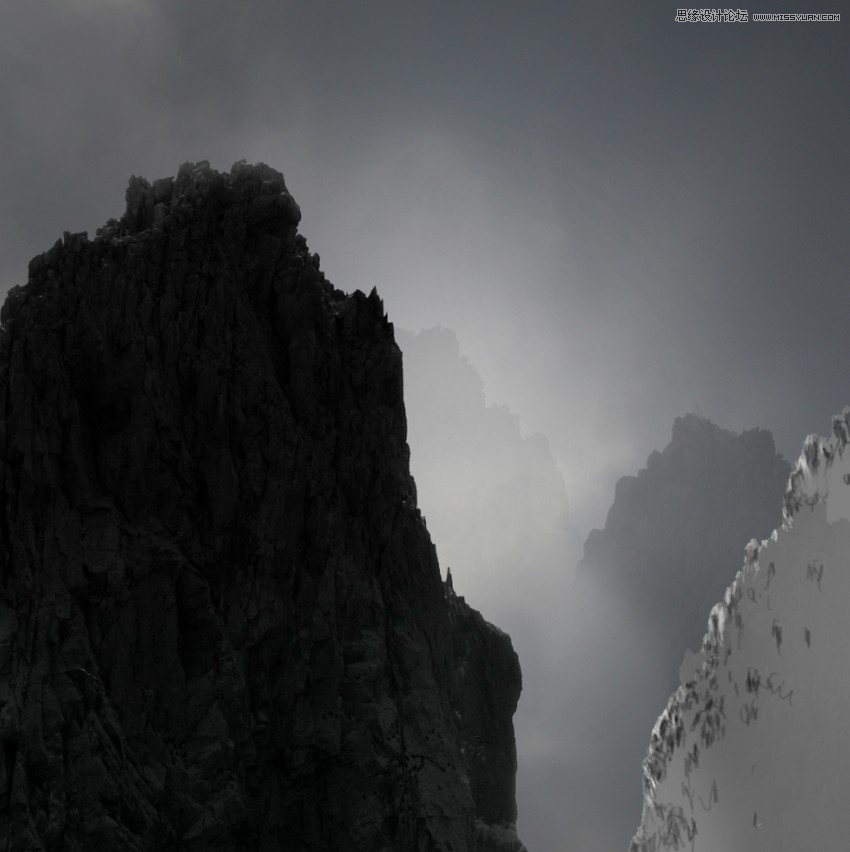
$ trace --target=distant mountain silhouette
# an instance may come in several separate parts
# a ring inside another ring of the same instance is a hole
[[[462,355],[455,331],[434,327],[415,334],[397,329],[396,336],[404,356],[405,405],[408,415],[411,468],[416,478],[419,502],[443,563],[453,566],[462,586],[464,577],[481,577],[481,593],[499,590],[491,605],[506,605],[505,586],[516,585],[515,613],[540,606],[552,582],[565,583],[574,568],[568,554],[576,549],[578,534],[570,527],[567,490],[544,435],[522,436],[519,416],[506,407],[487,403],[482,379],[473,364]]]
[[[563,796],[558,780],[550,781],[548,762],[558,764],[563,744],[571,738],[560,711],[564,697],[564,649],[570,629],[567,607],[575,564],[581,553],[582,536],[570,526],[567,490],[544,435],[523,436],[519,416],[506,407],[487,403],[483,381],[475,366],[462,353],[455,331],[434,327],[415,334],[396,329],[396,337],[402,349],[412,471],[416,479],[419,503],[444,565],[451,565],[457,592],[470,595],[502,625],[508,628],[523,661],[523,694],[515,719],[520,770],[517,787],[520,832],[532,850],[558,830]],[[540,741],[547,741],[546,757],[540,755]]]
[[[721,428],[702,416],[691,414],[675,419],[670,442],[663,452],[653,452],[638,475],[620,478],[604,529],[590,531],[578,570],[579,580],[597,585],[605,594],[619,597],[635,615],[653,627],[662,646],[670,649],[665,661],[674,679],[685,648],[698,649],[705,631],[708,611],[720,598],[743,559],[744,546],[752,537],[765,538],[781,523],[781,499],[792,467],[776,450],[771,432],[757,428],[737,434]]]
[[[757,852],[795,852],[802,849],[836,850],[847,848],[850,816],[846,803],[848,759],[847,714],[850,703],[850,680],[847,676],[847,650],[850,639],[847,605],[850,595],[850,408],[834,420],[831,438],[808,437],[788,485],[784,502],[784,523],[772,538],[750,542],[745,562],[711,611],[701,648],[682,662],[679,685],[651,732],[647,757],[643,764],[643,813],[631,852],[664,852],[685,849],[701,852],[747,849]]]
[[[587,537],[583,559],[578,565],[571,603],[574,629],[564,673],[571,690],[565,709],[565,724],[599,758],[576,784],[577,800],[571,804],[600,839],[594,849],[626,848],[640,816],[640,765],[645,755],[648,734],[678,681],[679,669],[685,650],[700,648],[711,609],[744,562],[746,545],[753,536],[767,537],[782,521],[782,499],[791,466],[777,453],[771,433],[757,428],[737,435],[691,413],[674,421],[671,441],[662,452],[652,452],[643,471],[618,481],[604,529],[593,530]]]

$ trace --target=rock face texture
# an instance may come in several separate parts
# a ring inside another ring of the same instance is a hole
[[[784,524],[766,540],[750,542],[743,567],[711,612],[701,650],[686,657],[680,670],[681,683],[654,727],[643,769],[644,810],[632,847],[633,852],[744,850],[787,852],[803,849],[845,849],[850,835],[850,812],[847,807],[847,767],[850,756],[846,720],[850,705],[847,649],[850,638],[847,603],[850,593],[850,408],[834,420],[831,438],[808,437],[784,497]]]
[[[560,766],[571,731],[561,711],[568,686],[562,677],[570,620],[565,611],[575,564],[581,555],[584,537],[570,526],[566,486],[543,434],[524,436],[519,417],[504,406],[487,403],[483,380],[475,365],[463,355],[455,331],[437,327],[413,333],[396,328],[396,339],[403,352],[405,395],[412,471],[416,480],[419,503],[443,566],[451,566],[456,587],[508,632],[522,659],[525,686],[515,719],[519,765],[535,764],[537,772],[518,776],[517,797],[524,841],[532,848],[546,848],[564,818],[564,783],[547,766]],[[546,740],[547,768],[541,772],[540,742]]]
[[[129,182],[126,215],[100,229],[95,239],[70,234],[31,264],[28,285],[12,290],[3,308],[0,338],[0,680],[0,848],[27,850],[521,850],[515,831],[513,714],[520,691],[520,671],[509,640],[443,585],[409,472],[400,354],[376,293],[345,295],[328,284],[296,227],[301,214],[277,171],[238,163],[228,175],[201,165],[184,164],[175,179]]]
[[[592,849],[627,849],[640,815],[641,766],[647,735],[676,684],[683,653],[700,647],[710,609],[733,578],[752,535],[767,536],[781,523],[782,494],[791,468],[777,453],[770,433],[759,429],[735,434],[693,414],[676,419],[667,448],[651,454],[643,471],[619,481],[604,530],[595,530],[588,536],[573,595],[576,631],[565,668],[574,691],[567,711],[571,727],[598,756],[595,770],[585,774],[579,794],[585,801],[587,820],[603,839]]]

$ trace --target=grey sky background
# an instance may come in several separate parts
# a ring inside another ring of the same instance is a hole
[[[281,2],[202,0],[31,0],[3,5],[0,29],[0,290],[25,282],[27,261],[67,231],[90,231],[121,212],[128,176],[167,177],[185,160],[208,159],[220,169],[239,159],[262,160],[283,171],[303,213],[301,229],[332,282],[344,290],[378,288],[393,322],[412,330],[439,324],[453,329],[484,381],[488,398],[519,413],[525,433],[544,431],[566,482],[574,527],[603,526],[616,479],[642,467],[650,451],[666,446],[674,417],[696,408],[725,428],[768,427],[785,455],[795,460],[807,432],[828,430],[831,416],[850,402],[850,63],[847,23],[675,23],[675,5],[657,2],[372,2]],[[763,1],[747,11],[843,12],[834,0]],[[460,590],[475,606],[475,582],[463,587],[462,566],[453,566]]]
[[[677,24],[674,6],[660,3],[563,3],[229,2],[218,0],[34,0],[4,8],[0,39],[1,286],[23,282],[26,262],[67,230],[91,230],[119,212],[128,175],[169,176],[184,159],[208,159],[220,169],[243,157],[280,167],[304,212],[302,230],[338,287],[380,290],[393,321],[412,329],[438,324],[452,327],[485,380],[488,396],[520,413],[526,430],[545,432],[566,478],[576,523],[583,529],[601,523],[615,478],[665,442],[673,417],[696,407],[729,429],[760,425],[775,431],[781,449],[794,456],[806,432],[827,428],[830,416],[850,400],[847,271],[850,192],[847,23],[755,23]],[[831,11],[805,2],[794,11]]]

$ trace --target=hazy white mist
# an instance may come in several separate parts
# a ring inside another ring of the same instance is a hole
[[[403,329],[451,328],[474,371],[457,411],[492,406],[486,420],[497,430],[474,459],[427,458],[415,436],[428,425],[426,397],[408,399],[414,471],[422,494],[440,494],[435,506],[422,505],[443,564],[453,565],[458,592],[513,635],[526,683],[517,724],[521,787],[519,827],[532,852],[560,852],[566,841],[559,813],[577,792],[563,783],[562,764],[590,765],[589,740],[563,709],[570,658],[596,653],[570,634],[569,576],[587,530],[603,525],[618,477],[635,472],[668,441],[673,418],[698,408],[726,429],[769,428],[786,458],[795,459],[802,440],[850,401],[850,286],[850,58],[846,20],[836,24],[676,24],[674,8],[620,3],[511,5],[479,2],[425,4],[193,0],[39,0],[6,5],[0,23],[0,292],[26,281],[26,263],[68,231],[90,230],[121,214],[127,178],[172,176],[185,160],[208,159],[218,169],[244,158],[280,168],[303,212],[301,230],[337,288],[379,290],[392,321]],[[517,509],[525,467],[548,482],[550,501]],[[640,626],[599,610],[622,628],[616,641],[643,643]],[[447,518],[464,511],[468,536],[449,534]],[[593,852],[603,840],[588,835],[573,845]],[[487,465],[484,451],[503,453],[504,469]],[[513,505],[498,501],[504,487],[515,494]],[[635,810],[639,816],[639,770],[635,766]]]

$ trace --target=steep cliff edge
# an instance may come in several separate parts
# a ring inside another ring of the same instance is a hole
[[[538,576],[549,585],[556,570],[564,573],[565,553],[572,541],[566,487],[544,435],[523,436],[518,416],[505,407],[486,403],[483,380],[473,364],[461,354],[456,333],[439,327],[412,333],[396,329],[396,339],[404,354],[406,408],[410,419],[409,440],[421,505],[443,563],[473,568],[511,584],[521,571],[526,585],[533,586]],[[547,589],[538,588],[536,601],[523,603],[539,603]]]
[[[846,805],[848,759],[847,714],[850,707],[850,680],[847,663],[850,535],[850,408],[834,419],[831,438],[808,437],[784,496],[784,524],[763,541],[751,540],[744,565],[708,617],[707,630],[699,653],[686,655],[680,670],[681,683],[653,728],[643,769],[644,813],[630,849],[636,852],[688,849],[692,852],[738,849],[791,852],[802,849],[845,849],[850,835],[850,813]]]
[[[684,649],[700,647],[709,610],[728,585],[752,534],[767,536],[781,519],[780,505],[790,466],[778,455],[770,432],[758,429],[736,434],[694,414],[675,419],[669,444],[660,452],[651,453],[643,470],[619,481],[604,529],[591,532],[586,541],[584,559],[578,568],[573,601],[575,633],[564,668],[573,690],[567,705],[570,727],[597,759],[588,770],[582,763],[582,783],[575,797],[583,806],[579,813],[600,839],[594,849],[627,849],[641,814],[639,766],[646,752],[646,737],[675,686]]]
[[[418,508],[408,463],[400,354],[376,293],[345,295],[328,284],[296,227],[301,215],[278,171],[238,163],[228,175],[201,165],[184,164],[174,180],[130,180],[125,216],[99,230],[95,239],[70,234],[31,264],[28,285],[12,290],[3,308],[0,341],[0,730],[0,845],[21,850],[516,850],[512,716],[520,690],[520,669],[508,639],[446,590]]]
[[[443,566],[451,565],[459,588],[499,625],[508,629],[523,662],[524,688],[515,720],[519,766],[535,765],[537,771],[518,776],[516,793],[524,841],[533,848],[546,848],[561,829],[559,823],[579,821],[565,819],[564,782],[557,772],[542,768],[540,743],[545,740],[548,765],[562,766],[572,727],[563,717],[564,696],[571,688],[564,677],[564,658],[572,623],[565,610],[572,586],[573,567],[581,554],[583,535],[570,527],[566,487],[544,435],[524,436],[519,416],[504,406],[488,403],[479,370],[464,354],[455,331],[438,327],[411,333],[395,327],[395,338],[403,352],[408,438],[419,503]],[[569,791],[571,804],[577,800],[574,783]],[[634,817],[627,826],[633,831]]]

